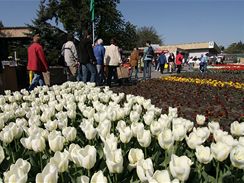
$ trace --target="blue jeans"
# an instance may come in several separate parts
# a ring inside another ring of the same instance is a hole
[[[42,86],[46,83],[44,83],[44,79],[42,73],[43,72],[35,72],[34,75],[34,77],[33,77],[31,85],[30,85],[28,90],[30,91],[34,89],[34,88],[38,86]]]
[[[94,64],[89,63],[87,64],[82,64],[82,81],[86,83],[87,82],[96,82],[96,68]],[[89,77],[89,73],[90,75],[90,80]]]
[[[130,74],[130,80],[131,80],[134,72],[135,70],[135,78],[137,81],[138,77],[138,66],[133,66],[135,67],[131,67]]]
[[[143,76],[143,80],[146,80],[146,78],[151,79],[151,74],[152,60],[144,60]]]
[[[97,71],[97,83],[98,85],[102,85],[104,81],[104,77],[105,79],[104,74],[104,66],[102,65],[96,65]]]

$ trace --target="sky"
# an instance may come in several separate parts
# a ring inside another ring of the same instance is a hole
[[[120,3],[117,8],[122,13],[124,20],[130,22],[138,27],[154,27],[158,35],[160,35],[165,45],[197,42],[203,42],[214,41],[219,45],[227,47],[232,43],[241,41],[244,42],[244,0],[120,0]],[[0,0],[0,21],[2,21],[5,26],[23,26],[26,24],[31,24],[31,21],[36,17],[36,13],[40,0]]]

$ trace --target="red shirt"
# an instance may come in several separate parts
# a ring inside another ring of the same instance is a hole
[[[183,60],[183,55],[179,53],[179,54],[176,55],[176,65],[181,65]]]
[[[28,51],[28,62],[27,69],[31,71],[38,72],[46,72],[48,69],[48,64],[44,54],[42,46],[38,43],[33,43],[29,46]]]

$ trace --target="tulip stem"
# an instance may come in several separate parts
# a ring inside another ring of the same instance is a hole
[[[219,174],[219,161],[217,161],[216,174],[216,182],[218,182]]]
[[[147,157],[147,148],[146,147],[144,148],[145,158]]]
[[[89,180],[91,177],[91,173],[89,168],[88,170],[88,174]]]
[[[43,169],[42,161],[42,157],[41,153],[39,153],[40,161],[41,172]]]

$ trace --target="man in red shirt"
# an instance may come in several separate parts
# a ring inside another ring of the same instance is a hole
[[[177,73],[180,73],[181,71],[183,59],[184,58],[182,54],[181,53],[180,51],[176,56],[176,61]]]
[[[40,43],[39,44],[40,39],[40,35],[39,34],[35,34],[33,37],[33,42],[28,48],[28,61],[27,70],[32,71],[34,74],[31,85],[29,87],[29,91],[33,90],[37,85],[42,86],[45,84],[44,81],[42,73],[48,71],[48,64],[46,59],[44,53],[43,49]]]

